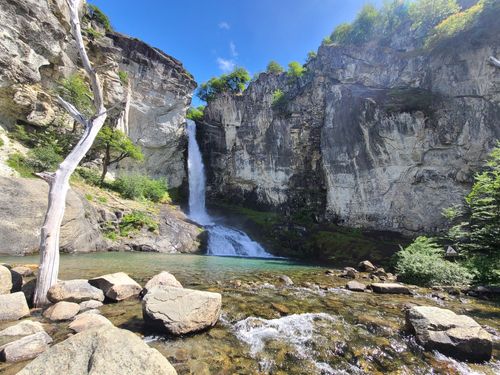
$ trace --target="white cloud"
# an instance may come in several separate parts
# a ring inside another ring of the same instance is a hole
[[[228,73],[234,70],[235,66],[235,62],[232,60],[226,59],[219,57],[217,59],[217,63],[222,72],[227,73]]]
[[[229,45],[230,46],[230,50],[231,54],[233,57],[237,57],[238,55],[238,51],[237,53],[236,47],[234,43],[234,42],[231,41]]]
[[[230,27],[229,23],[228,23],[224,21],[223,21],[219,23],[218,26],[221,29],[229,30],[230,28]]]

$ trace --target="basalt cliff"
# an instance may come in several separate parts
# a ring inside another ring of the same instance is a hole
[[[488,63],[488,57],[500,55],[499,24],[491,13],[472,28],[429,48],[403,36],[396,36],[388,43],[373,41],[362,46],[325,44],[320,47],[316,56],[306,66],[306,74],[295,80],[285,74],[261,73],[241,95],[222,94],[211,101],[205,110],[204,119],[198,123],[199,138],[206,163],[209,197],[292,215],[298,213],[312,216],[317,222],[333,222],[352,227],[393,231],[409,235],[439,231],[445,225],[441,210],[461,202],[471,187],[474,174],[483,165],[485,157],[500,136],[500,70]],[[279,89],[285,94],[280,103],[273,103],[273,94]]]

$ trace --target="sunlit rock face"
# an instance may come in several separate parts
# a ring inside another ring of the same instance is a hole
[[[487,62],[488,56],[500,51],[500,41],[494,37],[500,30],[500,25],[494,24],[479,40],[472,33],[448,40],[446,45],[430,50],[415,50],[410,41],[402,39],[383,48],[378,45],[366,45],[361,47],[328,45],[320,47],[317,57],[307,65],[308,74],[292,82],[284,75],[261,74],[241,96],[222,95],[211,102],[206,110],[199,137],[206,162],[210,196],[293,213],[312,213],[319,220],[339,222],[349,226],[401,232],[407,234],[439,231],[443,226],[442,209],[462,202],[472,183],[473,177],[500,136],[500,71]],[[272,106],[272,93],[278,88],[286,93],[286,105]]]
[[[90,58],[99,71],[104,86],[106,106],[111,109],[108,118],[129,135],[134,142],[141,146],[145,157],[144,163],[134,165],[128,161],[122,162],[114,172],[118,174],[132,171],[156,177],[166,177],[170,187],[180,186],[186,176],[184,152],[187,142],[183,131],[186,111],[191,101],[192,93],[196,85],[192,77],[177,60],[139,40],[113,32],[107,32],[99,25],[84,17],[82,24],[84,38]],[[0,8],[0,127],[10,129],[17,123],[40,127],[54,125],[72,127],[72,119],[56,104],[54,92],[59,81],[78,70],[78,54],[70,30],[67,6],[65,0],[5,0]],[[90,37],[85,31],[89,26],[102,36]],[[126,80],[120,79],[119,72],[125,72]],[[83,5],[80,14],[85,14],[87,6]]]

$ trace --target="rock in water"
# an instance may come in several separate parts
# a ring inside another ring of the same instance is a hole
[[[78,303],[89,300],[104,301],[104,296],[103,291],[89,284],[88,280],[81,279],[61,281],[51,287],[48,291],[47,297],[51,302],[56,303],[61,301],[74,302]]]
[[[411,294],[409,288],[404,285],[393,283],[372,283],[371,286],[372,290],[377,293],[386,294]]]
[[[47,333],[43,331],[22,338],[7,344],[0,347],[0,359],[6,362],[18,362],[34,358],[46,350],[52,341],[51,337]]]
[[[119,272],[117,273],[105,275],[89,280],[90,284],[102,290],[107,298],[116,301],[120,301],[134,296],[138,296],[142,290],[141,286],[124,272]]]
[[[20,292],[10,294],[0,295],[0,320],[17,320],[26,316],[30,315],[29,309],[24,293]]]
[[[68,320],[74,317],[79,311],[80,307],[77,303],[71,302],[62,301],[53,305],[48,308],[43,312],[43,316],[48,319],[52,321],[57,321]]]
[[[12,268],[12,271],[16,272],[22,276],[22,277],[26,277],[33,276],[34,273],[32,269],[26,266],[17,266]]]
[[[406,311],[406,323],[408,328],[415,333],[418,342],[427,350],[436,350],[444,354],[460,360],[464,360],[477,362],[490,360],[492,355],[492,336],[487,332],[476,322],[470,317],[463,315],[458,315],[449,310],[428,306],[415,306]]]
[[[359,282],[352,280],[354,281],[349,281],[346,286],[347,289],[353,291],[359,292],[363,292],[366,290],[367,286]]]
[[[376,268],[370,261],[366,260],[359,263],[358,266],[359,269],[364,272],[371,272],[375,270],[376,270]]]
[[[0,265],[0,294],[8,294],[11,292],[12,286],[12,281],[11,274],[10,270],[6,267],[2,265]]]
[[[4,329],[4,330],[0,331],[0,337],[11,336],[25,336],[34,334],[40,332],[45,332],[42,324],[38,322],[28,320],[24,320],[14,325]]]
[[[74,320],[70,323],[69,328],[77,333],[93,328],[109,325],[113,325],[108,319],[101,315],[90,313],[86,313],[77,315]]]
[[[216,293],[169,287],[155,287],[146,294],[142,302],[143,316],[146,321],[160,328],[173,335],[179,335],[199,331],[215,325],[220,315],[221,303],[221,295]]]
[[[163,270],[162,272],[156,275],[147,282],[142,293],[145,294],[155,286],[166,287],[170,287],[183,288],[182,284],[171,274]]]
[[[358,271],[355,269],[351,267],[345,267],[342,274],[341,273],[341,277],[343,277],[355,279],[358,275]]]
[[[292,280],[289,276],[285,275],[280,275],[278,278],[280,282],[286,286],[293,286],[294,284]]]
[[[178,374],[168,361],[156,350],[149,347],[134,333],[111,326],[102,327],[102,326],[81,332],[54,346],[27,365],[18,375],[39,375],[58,374],[87,375],[175,375]]]

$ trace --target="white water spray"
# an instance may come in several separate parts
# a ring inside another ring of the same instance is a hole
[[[199,224],[204,226],[208,233],[208,238],[207,253],[211,255],[228,256],[253,257],[272,257],[260,244],[252,240],[242,231],[230,228],[214,223],[213,219],[208,215],[205,205],[205,172],[200,150],[196,138],[196,124],[191,120],[187,120],[188,140],[188,168],[189,190],[189,215],[191,219]]]

